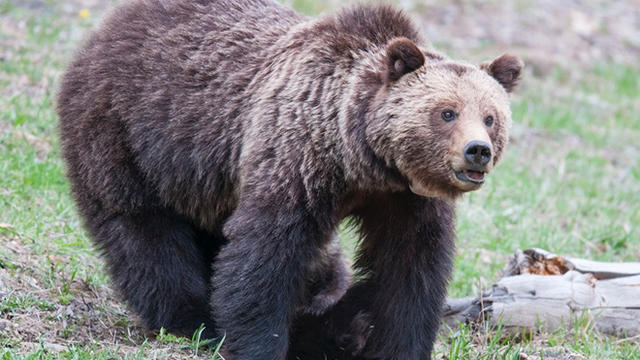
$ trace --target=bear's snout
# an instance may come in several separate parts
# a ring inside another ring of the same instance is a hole
[[[457,165],[454,165],[455,177],[464,184],[463,188],[467,191],[476,189],[484,183],[485,176],[491,169],[491,164],[494,154],[491,144],[485,141],[479,140],[470,140],[463,148],[460,160]]]
[[[491,145],[486,142],[474,140],[466,144],[463,150],[464,157],[467,162],[468,163],[473,166],[480,166],[484,167],[489,163],[492,158],[492,152]]]

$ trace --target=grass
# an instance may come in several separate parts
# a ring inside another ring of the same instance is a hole
[[[53,101],[57,80],[82,35],[92,26],[103,9],[97,6],[80,17],[81,7],[72,1],[67,8],[53,1],[13,2],[0,2],[0,194],[0,316],[0,359],[217,358],[216,347],[204,347],[197,331],[192,339],[175,337],[162,331],[158,334],[145,333],[109,288],[103,264],[93,249],[75,211],[61,161]],[[640,67],[610,63],[599,63],[581,70],[558,68],[545,78],[527,77],[514,99],[513,108],[515,123],[511,143],[503,161],[482,190],[465,196],[458,206],[458,255],[449,293],[453,296],[470,296],[490,286],[513,251],[518,248],[541,247],[558,253],[602,260],[622,261],[640,258],[640,120]],[[535,358],[638,359],[640,352],[637,340],[626,341],[599,335],[587,322],[573,328],[514,337],[503,334],[500,329],[473,331],[466,327],[441,337],[434,357],[442,359],[522,359],[523,353]],[[308,14],[326,10],[318,1],[300,1],[291,3]],[[348,252],[355,236],[345,228],[343,234]]]

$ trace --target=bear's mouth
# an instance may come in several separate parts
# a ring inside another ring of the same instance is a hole
[[[456,178],[461,181],[466,182],[470,182],[474,184],[480,184],[484,183],[485,174],[486,173],[482,171],[468,170],[464,170],[460,171],[456,171],[455,174]]]

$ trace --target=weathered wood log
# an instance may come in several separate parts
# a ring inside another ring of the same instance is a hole
[[[448,300],[445,309],[444,321],[448,327],[454,328],[458,323],[487,323],[492,326],[500,324],[503,329],[516,331],[541,329],[552,330],[562,326],[571,327],[577,319],[590,321],[596,328],[603,333],[619,336],[640,336],[640,263],[610,263],[558,256],[540,249],[530,249],[516,252],[505,269],[505,275],[489,290],[484,292],[478,297],[474,297]]]
[[[533,248],[523,251],[517,250],[506,267],[504,273],[504,277],[525,274],[554,275],[564,274],[571,269],[584,274],[589,273],[593,274],[596,279],[608,279],[634,275],[640,275],[640,262],[601,262],[576,258],[566,257],[561,257],[542,249]]]

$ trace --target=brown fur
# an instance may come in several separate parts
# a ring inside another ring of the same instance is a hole
[[[112,278],[126,300],[151,328],[165,327],[185,335],[204,322],[210,338],[226,332],[225,350],[230,359],[266,358],[281,359],[287,356],[292,322],[299,317],[331,324],[323,335],[338,347],[354,349],[350,356],[387,359],[421,359],[429,357],[451,263],[453,244],[453,198],[478,187],[457,181],[451,172],[465,165],[461,147],[471,139],[483,139],[492,145],[493,159],[487,173],[503,153],[510,121],[507,93],[516,85],[521,65],[515,57],[504,56],[484,67],[454,62],[431,50],[406,15],[388,6],[358,6],[312,21],[270,0],[134,0],[117,8],[88,40],[64,74],[58,100],[63,151],[76,200],[90,233],[104,254]],[[351,275],[335,240],[335,227],[348,215],[358,224],[362,236],[356,268],[360,281],[347,290]],[[291,350],[305,352],[305,329],[298,328]],[[441,111],[451,108],[460,116],[452,123],[442,122]],[[491,129],[480,126],[488,114],[496,119]],[[338,339],[353,339],[350,345]]]

